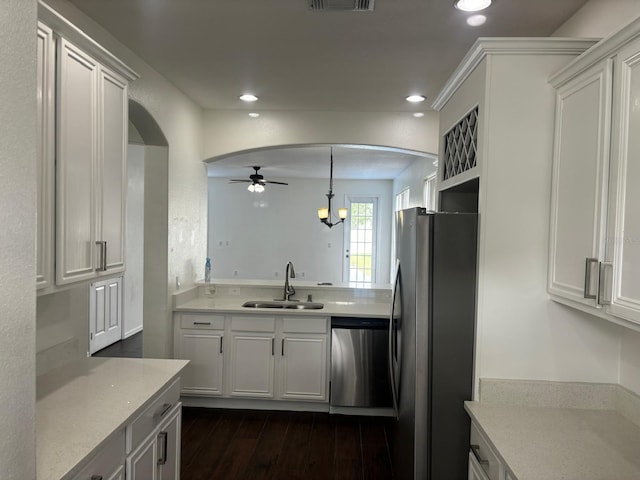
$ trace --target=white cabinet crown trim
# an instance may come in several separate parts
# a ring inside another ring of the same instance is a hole
[[[525,37],[519,38],[493,38],[481,37],[474,44],[433,102],[432,107],[437,111],[441,110],[474,70],[487,55],[525,55],[548,54],[558,54],[577,55],[582,53],[596,43],[597,39],[546,38]]]
[[[122,75],[129,81],[137,80],[140,76],[135,71],[103,47],[64,17],[48,5],[39,0],[38,3],[38,19],[58,33],[80,47],[98,61],[103,64],[111,68]]]
[[[578,74],[586,70],[606,57],[613,56],[617,50],[637,37],[640,30],[640,18],[636,18],[620,30],[600,41],[594,45],[582,55],[577,57],[571,62],[552,76],[550,77],[549,82],[555,87],[557,87]]]

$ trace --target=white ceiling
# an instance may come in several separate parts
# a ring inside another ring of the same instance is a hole
[[[271,110],[412,112],[427,110],[453,71],[475,40],[481,36],[549,36],[587,0],[496,0],[484,13],[488,20],[482,27],[469,27],[465,21],[470,14],[454,9],[453,0],[376,0],[374,12],[318,12],[309,10],[307,0],[70,0],[205,109],[232,109],[260,112]],[[253,152],[219,160],[209,166],[209,175],[233,178],[249,177],[252,165],[265,167],[261,173],[267,178],[328,177],[328,147],[315,147]],[[416,158],[401,152],[337,148],[335,152],[335,178],[394,178]],[[427,101],[416,106],[403,100],[408,94],[426,94]],[[251,92],[261,97],[258,102],[248,105],[237,98],[243,92]]]
[[[374,12],[316,12],[308,9],[307,0],[70,0],[204,108],[262,110],[412,111],[428,108],[466,52],[479,36],[549,36],[587,0],[496,0],[484,13],[488,21],[482,27],[468,27],[465,22],[469,14],[455,9],[452,0],[376,0]],[[403,99],[412,92],[428,96],[427,102],[419,106],[411,105]],[[252,92],[261,98],[250,106],[237,99],[242,92]]]

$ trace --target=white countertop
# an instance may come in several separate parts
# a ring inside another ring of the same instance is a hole
[[[115,358],[89,358],[54,370],[37,378],[36,431],[37,480],[59,480],[75,472],[86,457],[94,453],[110,435],[122,427],[161,390],[177,377],[188,361],[180,360]]]
[[[324,308],[315,310],[258,308],[250,308],[242,307],[242,303],[250,299],[240,296],[235,297],[227,296],[223,297],[198,297],[177,305],[174,310],[180,312],[214,312],[234,314],[253,314],[258,313],[263,314],[267,313],[276,316],[290,315],[301,316],[335,316],[381,318],[388,318],[390,314],[389,304],[380,302],[342,301],[332,302],[322,301]]]
[[[636,480],[640,479],[640,428],[614,410],[511,406],[469,402],[465,402],[465,409],[494,446],[502,461],[513,473],[517,480]]]

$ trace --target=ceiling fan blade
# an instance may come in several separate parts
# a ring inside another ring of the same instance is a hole
[[[280,185],[287,185],[289,184],[284,182],[274,181],[266,180],[265,183],[275,184]]]
[[[230,178],[229,183],[250,183],[254,182],[252,180],[244,179],[231,179]]]

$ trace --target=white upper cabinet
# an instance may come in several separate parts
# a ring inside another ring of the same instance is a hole
[[[98,198],[96,177],[99,171],[97,135],[98,117],[97,89],[98,85],[98,64],[87,55],[62,38],[58,46],[57,133],[56,217],[57,221],[56,236],[57,255],[56,280],[59,285],[95,277],[98,262],[96,245]]]
[[[100,138],[101,177],[97,183],[101,187],[100,224],[100,239],[106,243],[106,270],[111,273],[124,270],[125,264],[125,253],[124,249],[125,233],[125,199],[127,182],[126,177],[126,158],[128,118],[128,108],[127,85],[126,81],[116,74],[105,67],[101,67],[99,78],[99,96],[101,117]]]
[[[125,229],[126,155],[128,123],[128,82],[138,77],[133,71],[45,4],[40,3],[37,8],[40,19],[38,34],[38,96],[39,158],[37,282],[41,294],[55,291],[55,287],[123,272],[125,268]]]
[[[603,258],[606,209],[603,199],[607,190],[609,157],[609,136],[611,112],[612,60],[606,59],[598,64],[568,81],[557,90],[556,101],[556,118],[552,188],[551,233],[549,275],[549,292],[589,305],[596,306],[598,266],[599,259]]]
[[[610,298],[604,298],[604,303],[611,303],[607,308],[611,314],[615,315],[640,323],[640,134],[640,37],[621,50],[616,57],[615,70],[616,74],[615,93],[617,100],[614,112],[614,126],[612,136],[611,189],[610,196],[610,226],[607,238],[606,259],[612,266],[612,276],[603,275],[605,295],[610,285]],[[611,285],[607,284],[610,277]]]
[[[54,234],[54,181],[55,177],[54,166],[55,145],[54,136],[54,111],[55,57],[55,44],[53,32],[48,26],[39,23],[37,31],[37,123],[38,135],[37,156],[38,162],[37,175],[38,188],[37,195],[37,261],[36,280],[38,289],[51,286],[53,282]]]
[[[598,44],[551,78],[551,82],[557,91],[557,98],[548,290],[554,299],[624,325],[639,329],[640,321],[640,138],[637,134],[640,128],[640,19]]]

